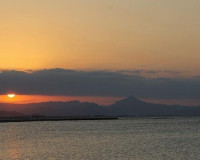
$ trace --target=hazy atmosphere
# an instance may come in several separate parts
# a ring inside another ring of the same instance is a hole
[[[30,69],[53,68],[84,69],[143,69],[166,70],[174,70],[198,73],[200,66],[199,60],[200,56],[199,37],[200,39],[200,23],[199,19],[200,11],[200,2],[197,0],[147,0],[103,0],[99,1],[93,0],[76,0],[72,1],[68,0],[19,0],[15,1],[11,0],[0,0],[0,47],[1,59],[0,61],[2,69]]]
[[[164,103],[171,99],[178,103],[182,104],[183,100],[188,105],[200,105],[199,101],[200,97],[200,65],[199,61],[200,57],[200,23],[199,19],[200,15],[200,1],[196,0],[129,0],[103,0],[99,1],[93,0],[76,0],[72,1],[68,0],[19,0],[15,1],[11,0],[0,0],[0,67],[1,71],[0,76],[0,94],[4,95],[9,92],[15,92],[20,95],[31,95],[78,96],[122,97],[132,95],[140,98],[151,99],[155,102],[162,98]],[[1,101],[7,101],[1,97]]]
[[[200,0],[0,0],[0,160],[198,160],[200,156],[200,40]]]

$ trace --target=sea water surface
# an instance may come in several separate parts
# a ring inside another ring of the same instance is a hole
[[[110,120],[80,121],[45,122],[33,122],[11,123],[0,123],[0,160],[166,160],[200,160],[200,118],[171,118],[167,119],[139,118],[134,118],[128,119]]]

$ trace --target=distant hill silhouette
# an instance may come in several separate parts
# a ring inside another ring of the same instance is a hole
[[[23,117],[27,115],[14,111],[0,111],[0,117]]]
[[[175,105],[171,105],[157,104],[149,103],[142,101],[132,96],[129,97],[124,99],[116,102],[115,104],[109,106],[108,109],[109,111],[115,115],[119,115],[138,116],[165,116],[169,115],[174,116],[191,116],[200,115],[200,107],[190,107]]]
[[[31,115],[37,114],[51,116],[86,116],[101,115],[105,115],[109,112],[106,109],[106,108],[100,106],[94,103],[90,103],[86,102],[82,103],[78,101],[72,101],[68,102],[46,102],[42,103],[22,104],[0,104],[0,110],[9,111],[17,110],[19,112]]]
[[[108,106],[101,106],[97,104],[93,103],[84,102],[82,103],[78,101],[62,102],[46,102],[42,103],[22,104],[14,104],[0,103],[0,110],[7,111],[7,112],[14,111],[30,115],[37,114],[49,116],[92,116],[96,115],[117,116],[121,115],[128,116],[200,116],[200,107],[188,107],[176,105],[171,105],[157,104],[149,103],[142,101],[138,99],[133,96],[129,96],[131,97],[126,98]]]

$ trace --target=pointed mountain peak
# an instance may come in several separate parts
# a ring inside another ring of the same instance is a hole
[[[140,100],[138,99],[134,96],[129,96],[123,100]]]
[[[129,96],[126,98],[122,100],[124,101],[141,101],[139,99],[134,96]]]
[[[130,96],[126,98],[116,102],[117,104],[121,103],[120,104],[124,103],[129,104],[141,102],[143,102],[137,98],[133,96]]]

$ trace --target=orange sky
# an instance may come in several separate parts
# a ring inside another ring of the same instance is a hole
[[[145,69],[174,70],[187,71],[187,74],[192,72],[199,73],[200,65],[199,61],[200,57],[200,49],[199,45],[200,33],[200,23],[199,19],[200,15],[200,1],[196,0],[159,0],[126,0],[122,1],[110,0],[93,1],[89,0],[78,0],[74,1],[58,0],[50,0],[46,1],[36,0],[2,0],[0,7],[0,69],[30,69],[53,68],[57,67],[61,68],[80,69]]]
[[[6,95],[0,95],[0,103],[15,103],[19,104],[30,103],[49,102],[47,101],[69,101],[78,100],[82,102],[93,102],[104,105],[111,104],[118,100],[122,99],[122,97],[107,97],[83,96],[82,97],[78,96],[55,96],[37,95],[17,95],[13,98],[10,98]]]
[[[181,71],[182,76],[187,76],[200,75],[200,44],[199,46],[200,38],[200,0],[194,0],[101,0],[97,1],[85,0],[73,0],[69,1],[65,0],[1,0],[0,5],[0,70],[38,70],[46,68],[59,68],[81,70],[158,70]],[[0,102],[25,103],[46,101],[69,100],[74,100],[74,97],[67,97],[32,95],[18,95],[12,99],[7,99],[9,98],[1,94]],[[77,98],[82,101],[94,101],[103,104],[109,104],[118,98],[82,97]],[[169,77],[168,73],[165,77]]]
[[[62,101],[62,102],[78,100],[82,102],[91,102],[96,103],[102,105],[109,105],[114,103],[119,100],[121,100],[125,97],[104,97],[86,96],[55,96],[37,95],[17,95],[13,98],[10,98],[6,95],[0,95],[0,103],[13,103],[17,104],[36,103],[52,101]],[[200,105],[200,99],[150,99],[146,98],[144,99],[140,99],[146,102],[153,103],[163,104],[176,105],[176,104],[188,106],[196,106]]]

